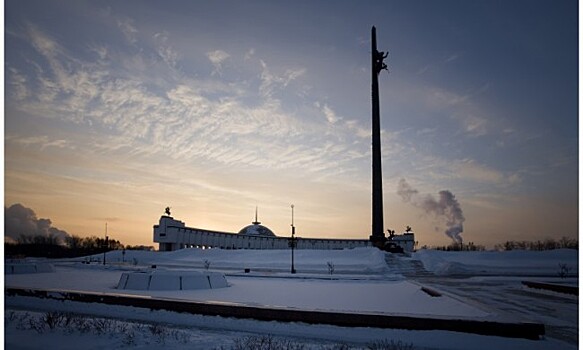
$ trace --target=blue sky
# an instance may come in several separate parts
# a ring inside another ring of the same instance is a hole
[[[578,227],[578,3],[574,1],[126,1],[6,1],[5,10],[5,206],[20,202],[70,234],[101,234],[106,221],[113,235],[128,243],[151,243],[152,227],[167,205],[186,225],[235,232],[253,220],[255,205],[259,206],[259,219],[279,235],[289,235],[290,205],[294,203],[299,236],[367,238],[370,233],[370,27],[376,25],[379,50],[389,51],[388,70],[380,75],[385,217],[385,226],[400,231],[410,224],[421,244],[448,244],[443,218],[404,201],[396,192],[401,178],[418,191],[420,200],[446,189],[454,194],[465,215],[463,240],[489,245],[510,239],[533,240],[564,235],[576,237]]]

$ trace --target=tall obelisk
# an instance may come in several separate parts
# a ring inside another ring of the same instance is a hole
[[[388,68],[383,61],[388,54],[377,51],[376,38],[376,28],[373,26],[371,30],[371,55],[372,89],[371,93],[372,101],[372,232],[370,239],[373,245],[382,249],[386,240],[384,235],[383,214],[382,168],[381,159],[380,117],[379,96],[378,76],[381,71]]]

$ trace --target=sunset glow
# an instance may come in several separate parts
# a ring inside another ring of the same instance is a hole
[[[295,226],[299,237],[369,238],[371,227],[371,170],[370,27],[376,25],[379,50],[390,51],[386,60],[390,72],[379,75],[384,199],[384,226],[401,232],[410,224],[420,245],[450,244],[444,217],[406,200],[397,192],[403,178],[421,200],[448,190],[459,203],[465,217],[462,240],[490,246],[509,240],[532,240],[578,236],[578,41],[577,2],[573,1],[298,1],[9,1],[5,2],[5,208],[19,202],[70,235],[103,235],[106,222],[110,236],[127,244],[152,245],[152,228],[168,205],[174,217],[190,226],[235,233],[253,221],[257,205],[259,220],[279,236],[290,235],[291,204],[295,204]]]

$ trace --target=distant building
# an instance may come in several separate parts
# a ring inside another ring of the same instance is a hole
[[[159,244],[159,251],[172,251],[187,248],[210,248],[233,249],[289,249],[289,237],[277,237],[270,229],[260,224],[257,219],[249,225],[240,230],[239,233],[223,232],[197,228],[186,227],[184,223],[168,215],[162,215],[158,225],[154,225],[154,242]],[[373,246],[369,239],[341,239],[307,238],[297,237],[297,244],[296,249],[319,249],[324,250]],[[404,251],[409,252],[413,251],[413,237],[411,233],[410,238],[395,240],[398,236],[393,237],[394,242],[402,242]]]

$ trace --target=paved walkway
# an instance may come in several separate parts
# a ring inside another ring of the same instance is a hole
[[[390,329],[421,330],[443,330],[506,337],[537,340],[545,333],[544,325],[533,323],[511,322],[502,320],[488,319],[478,319],[458,317],[442,317],[430,315],[408,316],[365,313],[353,313],[268,307],[257,307],[233,303],[203,302],[166,298],[110,293],[105,293],[53,290],[10,288],[6,288],[5,296],[9,302],[14,297],[32,297],[51,300],[126,306],[210,316],[218,316],[236,318],[244,318],[267,321],[290,322],[301,322],[311,324],[325,324],[343,327],[366,327]]]
[[[425,270],[421,262],[412,258],[398,255],[388,254],[386,260],[392,272],[401,274],[411,280],[431,287],[453,297],[458,297],[471,303],[475,306],[493,310],[501,315],[506,315],[526,321],[541,323],[545,325],[547,337],[565,341],[570,344],[578,345],[578,296],[532,289],[522,285],[520,277],[509,278],[492,276],[486,277],[465,278],[446,276],[437,276]],[[533,276],[524,279],[533,280]]]

